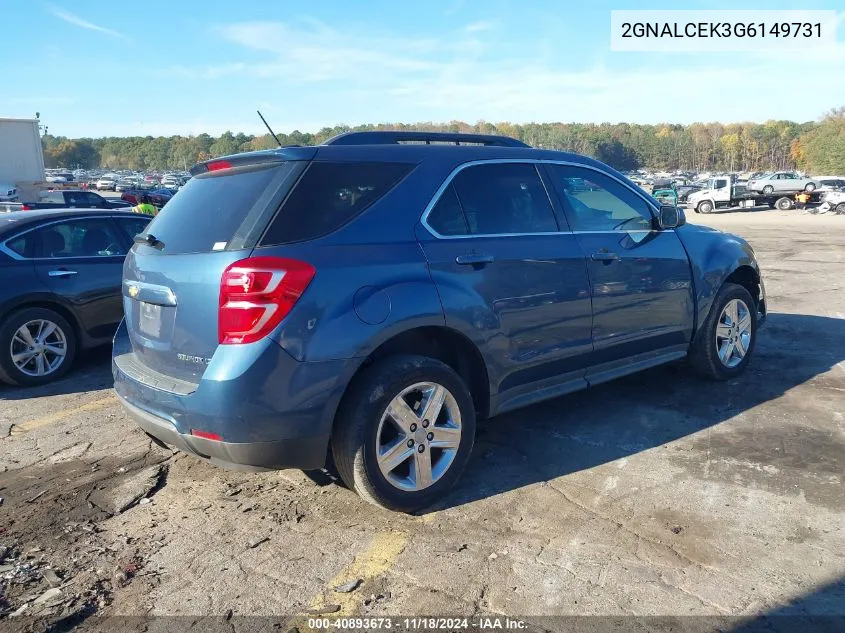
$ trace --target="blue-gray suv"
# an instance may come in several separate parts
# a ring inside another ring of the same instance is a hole
[[[119,399],[144,431],[159,441],[223,466],[246,469],[319,468],[331,452],[342,480],[366,500],[394,510],[411,511],[432,504],[455,483],[470,456],[477,421],[683,357],[702,375],[715,379],[734,378],[747,367],[767,308],[764,287],[752,247],[739,237],[687,224],[681,210],[660,204],[615,170],[585,156],[533,148],[505,137],[401,132],[364,132],[341,135],[317,147],[291,147],[219,158],[195,166],[191,180],[135,240],[124,264],[122,289],[125,317],[114,340],[113,371]]]

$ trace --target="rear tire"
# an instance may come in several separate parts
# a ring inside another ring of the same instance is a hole
[[[76,337],[72,326],[60,314],[45,308],[26,308],[13,313],[3,321],[0,327],[0,380],[16,386],[37,386],[57,380],[67,373],[73,362],[77,347]],[[25,342],[27,331],[32,338],[35,345],[29,345]],[[43,341],[38,340],[38,327],[42,327]],[[63,350],[63,355],[56,353]],[[38,356],[43,356],[40,362]]]
[[[696,211],[703,214],[709,214],[713,209],[713,204],[709,201],[700,201],[696,208]]]
[[[450,367],[439,361],[424,356],[402,355],[383,359],[364,371],[353,383],[339,408],[331,443],[336,467],[345,484],[367,502],[395,511],[410,512],[429,506],[443,497],[459,478],[469,458],[474,441],[476,417],[472,397],[462,378]],[[434,393],[443,394],[442,406],[433,420],[423,418]],[[434,445],[448,442],[456,448],[440,448]],[[429,390],[416,391],[418,385],[431,385]],[[387,458],[393,454],[395,466]],[[397,414],[388,414],[396,407]],[[445,391],[436,392],[438,386]]]
[[[689,356],[689,361],[698,374],[708,379],[724,381],[735,377],[743,373],[751,358],[755,347],[757,334],[757,307],[748,290],[742,286],[728,282],[724,284],[715,297],[710,312],[696,334]],[[731,319],[729,314],[730,306],[735,306],[739,308],[735,317]],[[748,332],[747,338],[741,334],[746,328]]]

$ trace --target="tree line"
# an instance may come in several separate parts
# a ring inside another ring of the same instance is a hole
[[[819,121],[800,123],[782,120],[762,123],[709,123],[644,125],[623,123],[616,124],[540,123],[521,124],[480,122],[473,124],[456,121],[444,123],[389,124],[326,127],[315,133],[295,131],[278,135],[283,145],[318,145],[334,135],[349,131],[402,130],[496,134],[517,138],[535,147],[572,151],[592,156],[622,171],[640,168],[701,171],[723,170],[736,171],[800,169],[812,173],[845,174],[845,111],[844,107],[831,111]],[[186,169],[197,162],[217,156],[276,147],[276,141],[268,134],[258,136],[227,132],[219,136],[119,137],[69,139],[61,136],[43,135],[45,163],[47,167],[153,170]]]

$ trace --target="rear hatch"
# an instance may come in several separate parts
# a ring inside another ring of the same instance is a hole
[[[135,366],[139,363],[154,372],[193,383],[198,382],[220,342],[218,326],[221,297],[221,281],[225,273],[235,280],[234,286],[278,282],[278,273],[270,271],[265,279],[250,272],[248,277],[238,270],[226,272],[234,263],[247,258],[282,201],[315,153],[314,148],[287,148],[273,152],[242,155],[201,164],[191,171],[195,176],[175,195],[136,240],[124,264],[123,297],[125,315]]]

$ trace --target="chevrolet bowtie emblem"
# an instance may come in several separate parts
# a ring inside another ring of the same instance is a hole
[[[139,292],[139,287],[136,285],[129,285],[128,288],[128,293],[131,298],[135,298],[138,296]]]

